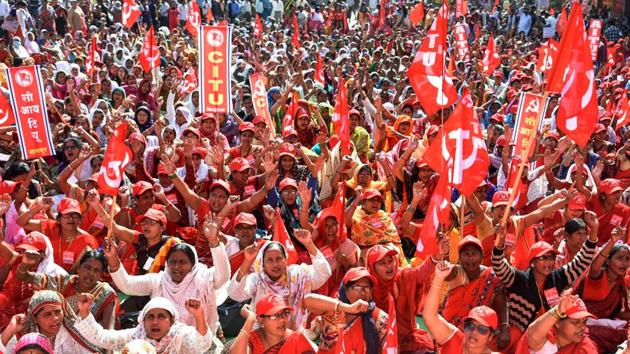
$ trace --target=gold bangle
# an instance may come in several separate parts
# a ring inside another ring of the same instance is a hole
[[[245,334],[245,336],[249,338],[249,332],[248,332],[243,329],[242,329],[238,332]]]

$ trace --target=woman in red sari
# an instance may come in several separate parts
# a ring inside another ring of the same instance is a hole
[[[234,341],[229,351],[229,354],[314,354],[316,347],[300,332],[292,330],[288,328],[288,319],[293,308],[287,306],[282,297],[274,293],[270,293],[259,299],[256,304],[256,312],[254,313],[248,304],[241,309],[241,314],[246,320],[239,334]],[[260,326],[257,330],[252,330],[256,321]]]

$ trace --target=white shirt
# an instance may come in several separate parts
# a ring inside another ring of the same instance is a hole
[[[6,0],[0,0],[0,17],[5,17],[9,14],[10,10],[10,6]]]

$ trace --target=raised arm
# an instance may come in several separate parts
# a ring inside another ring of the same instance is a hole
[[[113,349],[121,347],[125,344],[133,339],[133,335],[136,330],[135,328],[131,329],[119,330],[104,329],[94,318],[90,311],[93,301],[93,297],[91,294],[83,293],[78,295],[78,312],[79,320],[75,322],[74,326],[79,333],[86,338],[93,344],[101,348],[108,349]]]
[[[42,231],[41,226],[41,220],[37,219],[34,219],[34,216],[40,212],[49,209],[54,204],[52,198],[37,198],[29,210],[20,215],[16,221],[17,224],[23,228],[28,231]]]
[[[322,295],[310,293],[306,295],[303,300],[303,305],[315,315],[321,314],[327,312],[331,312],[340,310],[345,313],[352,314],[359,314],[367,311],[369,304],[363,300],[358,300],[351,304],[345,303],[337,299]]]
[[[105,225],[112,225],[112,232],[115,237],[119,240],[123,241],[127,243],[131,243],[135,240],[136,232],[118,224],[114,221],[112,222],[110,214],[106,212],[100,201],[100,195],[96,189],[91,189],[88,193],[86,200],[88,204],[97,214],[103,222],[108,223]]]
[[[536,320],[528,327],[527,336],[527,344],[530,352],[537,352],[542,349],[546,342],[548,341],[547,336],[552,330],[557,322],[562,318],[566,317],[566,311],[579,301],[579,297],[568,292],[561,296],[557,305],[552,308]]]
[[[597,279],[601,276],[604,264],[607,262],[609,254],[615,244],[625,236],[625,229],[620,227],[615,227],[612,232],[610,238],[604,246],[604,247],[600,249],[595,258],[592,262],[589,271],[589,277],[592,279]],[[594,232],[597,234],[597,231]]]
[[[202,198],[189,188],[187,184],[183,181],[180,178],[176,173],[176,169],[175,166],[168,156],[162,155],[161,159],[166,171],[172,179],[176,189],[180,192],[186,203],[189,206],[196,211],[200,207],[204,200],[203,198]]]
[[[561,196],[557,200],[550,204],[543,206],[528,214],[523,217],[524,221],[524,227],[526,228],[530,226],[535,224],[544,218],[550,216],[556,211],[567,205],[572,195],[566,190],[563,190],[555,192]]]
[[[109,272],[115,285],[124,293],[130,295],[145,296],[151,295],[154,287],[156,285],[161,281],[160,275],[152,273],[139,276],[132,276],[128,274],[124,267],[122,267],[118,254],[118,248],[115,241],[106,238],[103,243],[103,249],[108,261]]]
[[[483,209],[483,208],[475,195],[474,194],[469,197],[465,197],[467,204],[470,208],[473,214],[473,216],[472,220],[475,225],[479,225],[484,221],[485,217],[485,213]]]
[[[457,328],[446,320],[438,313],[441,289],[445,278],[449,275],[453,267],[454,266],[445,261],[438,264],[435,269],[435,275],[425,301],[423,313],[423,319],[428,330],[431,334],[438,344],[444,344],[451,336],[453,332],[457,330]]]
[[[250,354],[251,352],[249,345],[249,337],[253,329],[253,327],[256,322],[256,315],[248,303],[241,308],[240,315],[245,318],[245,322],[238,335],[235,339],[228,353],[231,354]]]
[[[311,197],[311,191],[303,180],[298,183],[298,190],[301,201],[299,216],[300,227],[313,233],[313,227],[309,220],[309,216]]]
[[[347,206],[346,211],[345,217],[346,219],[345,221],[346,227],[351,228],[352,226],[352,222],[354,213],[356,209],[357,208],[362,196],[362,188],[359,186],[357,186],[354,191],[355,191],[355,199]]]

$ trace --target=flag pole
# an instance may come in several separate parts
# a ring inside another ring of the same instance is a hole
[[[116,193],[113,197],[112,207],[111,207],[109,212],[110,216],[110,217],[106,238],[108,240],[111,242],[111,237],[113,229],[114,217],[113,213],[117,202],[117,195]]]
[[[462,193],[460,197],[461,199],[461,204],[459,216],[460,218],[460,239],[464,237],[464,219],[466,203],[466,200],[463,194]]]

